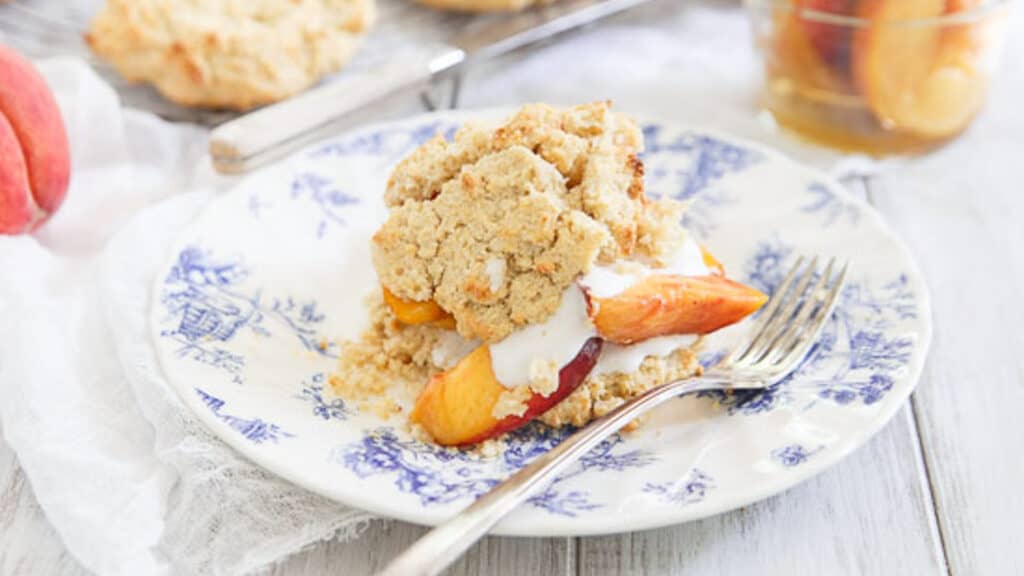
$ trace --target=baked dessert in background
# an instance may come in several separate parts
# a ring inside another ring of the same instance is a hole
[[[438,9],[462,12],[511,12],[523,10],[534,6],[553,3],[558,0],[416,0],[420,3]]]
[[[360,340],[343,344],[339,369],[330,382],[337,393],[383,415],[401,412],[403,401],[416,397],[408,419],[421,436],[444,445],[464,446],[488,440],[537,418],[552,426],[583,425],[653,386],[700,372],[695,352],[702,335],[742,319],[765,303],[764,294],[725,278],[721,265],[680,227],[683,205],[673,199],[649,199],[644,192],[641,131],[631,119],[611,111],[609,102],[599,102],[561,110],[544,105],[527,105],[498,128],[467,123],[448,141],[438,135],[395,166],[384,193],[390,216],[372,237],[372,260],[382,288],[369,302],[371,324]]]
[[[375,12],[373,0],[196,0],[188,2],[169,0],[109,0],[92,21],[85,39],[92,50],[108,62],[129,82],[150,82],[168,99],[184,106],[244,110],[283,99],[304,90],[324,76],[340,69],[349,61],[373,21]]]

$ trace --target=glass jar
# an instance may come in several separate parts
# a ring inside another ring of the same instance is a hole
[[[1013,2],[1009,0],[746,0],[753,22],[755,41],[764,59],[764,105],[779,124],[812,141],[843,150],[882,155],[920,152],[949,141],[965,129],[981,108],[996,70]]]

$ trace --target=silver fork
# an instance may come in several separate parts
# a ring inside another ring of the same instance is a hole
[[[653,388],[586,426],[482,496],[454,518],[433,529],[390,563],[380,576],[424,576],[437,574],[460,556],[501,519],[603,440],[640,415],[672,398],[699,391],[764,389],[780,381],[795,370],[811,348],[834,307],[846,277],[848,265],[844,263],[836,274],[837,260],[831,258],[823,271],[819,272],[817,256],[805,266],[805,257],[799,257],[758,317],[751,331],[725,358],[698,377],[675,381]]]

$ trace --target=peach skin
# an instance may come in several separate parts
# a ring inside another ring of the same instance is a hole
[[[20,233],[33,230],[46,220],[62,203],[68,187],[71,165],[68,140],[59,108],[46,82],[30,62],[9,48],[0,45],[0,116],[4,117],[8,129],[5,138],[9,139],[12,132],[20,152],[14,154],[8,141],[0,158],[0,205],[5,211],[0,217],[0,233]],[[27,175],[28,189],[24,189],[19,175],[24,171]],[[28,206],[28,210],[7,211],[9,207]]]
[[[631,344],[655,337],[676,334],[706,334],[739,321],[759,309],[767,300],[767,296],[755,289],[717,275],[691,277],[675,275],[650,275],[617,295],[603,298],[587,296],[588,312],[600,336],[608,341],[620,344]]]
[[[420,425],[437,443],[447,446],[462,446],[474,444],[516,429],[543,413],[574,391],[586,378],[598,361],[603,343],[599,338],[590,338],[574,358],[559,371],[559,386],[548,397],[535,393],[526,403],[526,409],[522,415],[511,415],[498,419],[491,414],[505,388],[497,379],[493,370],[489,347],[481,346],[465,357],[453,368],[434,376],[419,396],[410,417],[411,421]]]

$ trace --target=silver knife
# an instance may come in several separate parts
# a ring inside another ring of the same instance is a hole
[[[426,87],[432,78],[470,62],[491,58],[623,11],[643,3],[648,0],[562,0],[553,4],[496,19],[456,37],[450,43],[435,45],[414,54],[399,54],[369,73],[344,77],[289,99],[228,121],[213,130],[210,139],[210,151],[215,168],[221,173],[241,173],[278,158],[320,136],[325,128],[366,106],[396,92]]]

